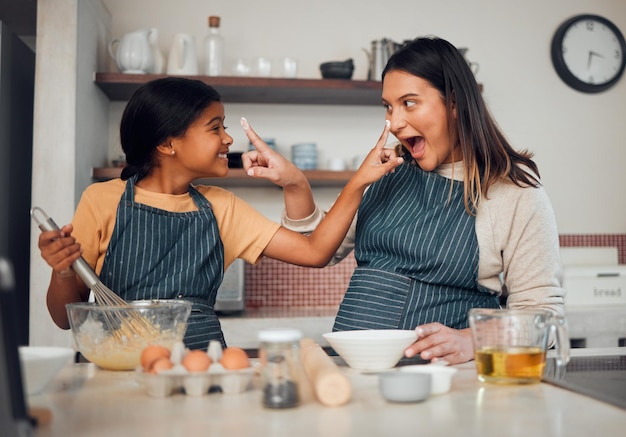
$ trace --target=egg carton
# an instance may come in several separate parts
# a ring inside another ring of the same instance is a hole
[[[153,397],[168,397],[175,393],[181,393],[191,396],[203,396],[216,389],[226,394],[236,394],[244,392],[252,387],[253,379],[256,372],[254,367],[237,370],[226,370],[218,363],[214,363],[205,372],[190,372],[181,366],[175,366],[171,369],[165,370],[158,373],[146,373],[139,366],[136,370],[139,381],[145,387],[147,394]]]

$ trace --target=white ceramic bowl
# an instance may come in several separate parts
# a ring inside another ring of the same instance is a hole
[[[22,367],[22,377],[27,395],[33,395],[41,392],[61,369],[70,362],[75,354],[74,349],[70,348],[59,347],[19,346],[19,354]]]
[[[428,373],[406,372],[394,371],[382,372],[379,375],[379,389],[381,394],[386,400],[394,402],[417,402],[426,400],[431,395],[431,377]]]
[[[459,370],[455,368],[436,364],[429,364],[425,365],[415,365],[403,366],[398,369],[402,372],[415,373],[430,374],[432,378],[431,389],[431,395],[440,394],[448,392],[451,387],[451,382],[455,373]]]
[[[339,355],[351,368],[368,371],[389,369],[395,366],[403,356],[405,349],[417,340],[417,336],[414,330],[402,330],[393,329],[389,330],[364,330],[340,331],[323,334],[324,338]]]

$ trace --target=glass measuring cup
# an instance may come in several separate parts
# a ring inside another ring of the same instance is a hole
[[[498,309],[471,309],[468,315],[474,343],[476,367],[479,381],[506,384],[524,384],[541,382],[546,362],[546,352],[549,346],[549,341],[554,333],[557,356],[556,365],[562,370],[569,360],[569,342],[566,320],[545,310],[523,309],[518,310]]]

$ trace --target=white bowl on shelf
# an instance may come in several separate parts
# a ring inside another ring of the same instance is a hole
[[[323,334],[323,337],[347,364],[352,368],[360,370],[373,371],[388,369],[394,367],[404,355],[404,350],[418,339],[415,330],[406,330],[390,329],[388,330],[361,330],[339,331]]]

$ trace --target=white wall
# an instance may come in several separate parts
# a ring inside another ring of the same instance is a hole
[[[468,58],[481,64],[477,77],[484,85],[484,96],[497,121],[516,147],[534,151],[547,189],[555,206],[560,233],[626,233],[626,196],[619,195],[626,187],[626,132],[622,130],[626,97],[626,76],[608,92],[588,96],[568,88],[557,76],[550,61],[550,44],[553,33],[561,22],[577,13],[593,13],[608,17],[626,34],[626,3],[622,0],[536,0],[514,1],[492,0],[391,0],[384,2],[353,0],[319,0],[314,2],[285,0],[207,2],[203,0],[166,1],[144,0],[103,0],[112,15],[112,35],[116,37],[140,27],[158,28],[161,49],[166,56],[175,33],[186,32],[196,36],[199,54],[202,39],[207,32],[207,15],[220,15],[226,47],[226,69],[236,57],[268,56],[276,60],[283,56],[293,56],[299,60],[299,78],[320,78],[318,66],[323,61],[353,58],[356,65],[354,79],[366,79],[368,62],[362,48],[368,48],[371,40],[387,37],[400,41],[427,34],[440,36],[459,46],[469,47]],[[314,140],[323,151],[322,164],[332,154],[348,159],[374,145],[383,124],[383,110],[376,107],[322,107],[230,104],[226,103],[228,124],[235,139],[233,150],[243,150],[248,146],[238,124],[239,117],[245,115],[262,136],[276,137],[279,149],[288,154],[291,143]],[[277,215],[282,202],[278,193],[255,205]],[[115,130],[123,105],[112,106],[111,119]],[[110,138],[110,155],[118,154],[116,132]],[[333,198],[335,194],[315,195],[324,202]]]
[[[32,200],[33,206],[40,206],[60,225],[70,222],[77,201],[86,185],[91,181],[90,168],[97,159],[103,160],[107,150],[107,128],[108,120],[107,103],[93,85],[93,71],[99,59],[102,64],[105,60],[98,48],[98,42],[109,38],[109,17],[100,0],[38,0],[33,147],[33,165]],[[50,276],[50,268],[41,258],[37,243],[40,232],[33,223],[31,237],[30,307],[30,344],[71,345],[72,341],[69,332],[60,330],[53,324],[46,307],[46,292]]]

